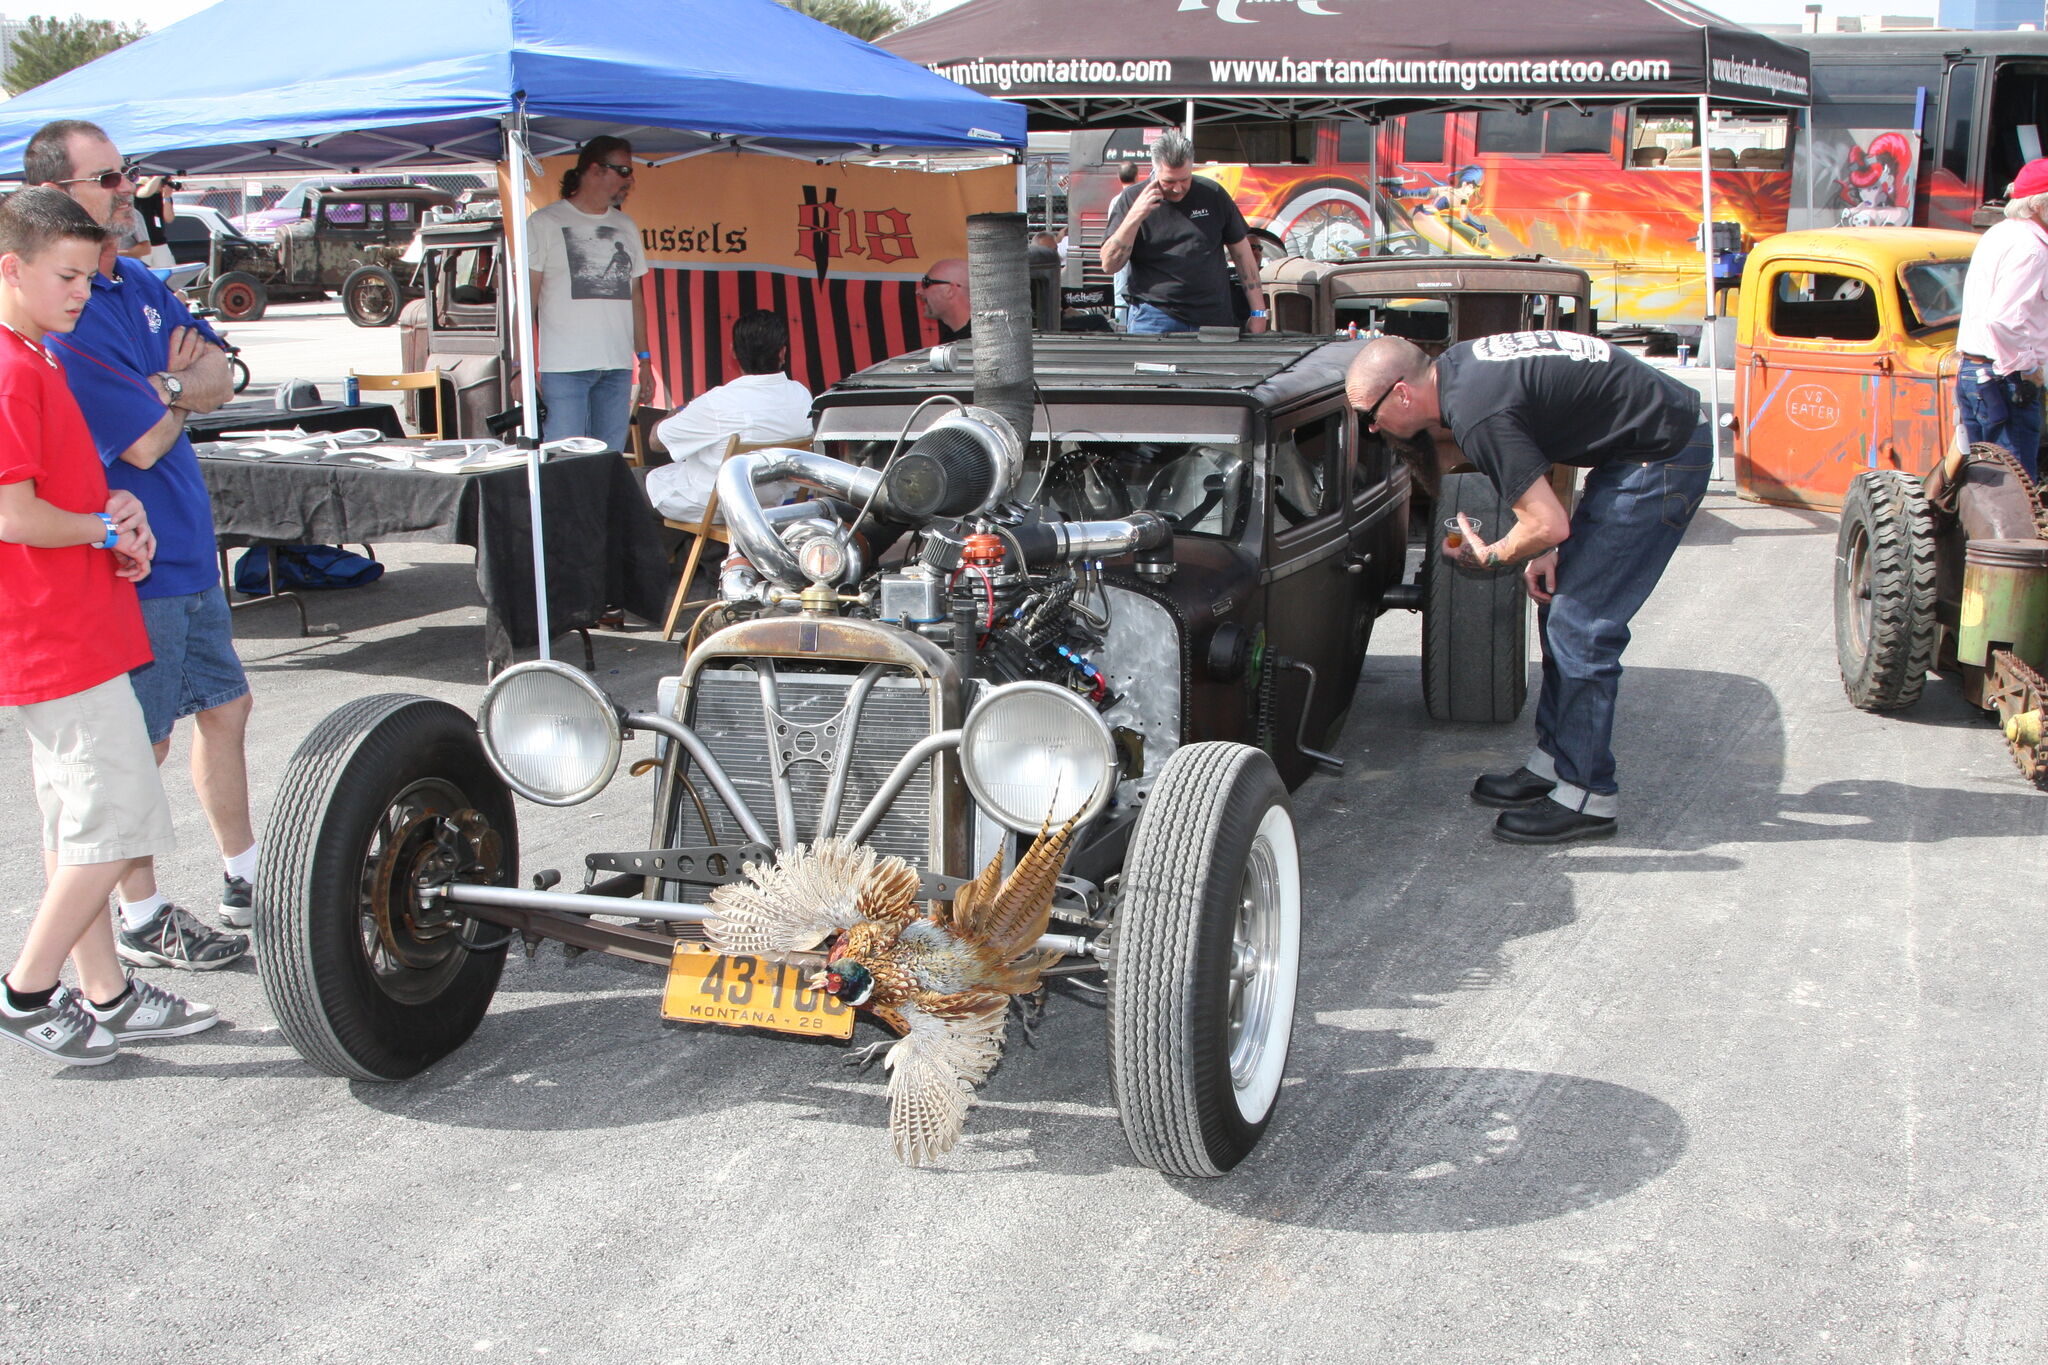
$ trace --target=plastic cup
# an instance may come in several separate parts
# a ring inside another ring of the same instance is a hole
[[[1456,552],[1465,544],[1465,533],[1458,517],[1452,517],[1445,520],[1445,533],[1443,541],[1444,552],[1451,555]],[[1483,532],[1483,522],[1478,518],[1468,515],[1463,518],[1464,523],[1475,533]]]

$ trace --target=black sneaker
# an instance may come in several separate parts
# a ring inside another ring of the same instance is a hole
[[[1542,778],[1525,767],[1520,767],[1510,773],[1481,775],[1475,782],[1470,795],[1476,803],[1490,807],[1510,809],[1530,806],[1545,799],[1555,787],[1555,782]]]
[[[120,928],[117,933],[117,952],[123,960],[139,966],[202,971],[223,968],[245,955],[250,945],[247,936],[215,931],[178,906],[167,902],[154,917],[138,929]]]
[[[245,929],[251,925],[253,917],[253,900],[251,884],[245,879],[224,873],[222,893],[218,908],[219,917],[222,923],[233,929]]]
[[[1596,839],[1612,837],[1618,828],[1616,818],[1596,816],[1573,810],[1551,799],[1543,799],[1531,806],[1504,811],[1495,821],[1494,837],[1507,842],[1525,844],[1555,844],[1581,839]]]

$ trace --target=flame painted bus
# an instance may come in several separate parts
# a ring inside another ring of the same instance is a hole
[[[1793,227],[1856,225],[1985,226],[1987,188],[1995,201],[2020,165],[2043,152],[2048,120],[2048,33],[1916,31],[1790,37],[1811,52],[1815,104],[1808,115],[1740,106],[1712,107],[1703,130],[1695,100],[1518,111],[1492,109],[1407,115],[1380,122],[1318,120],[1200,125],[1194,132],[1202,172],[1230,190],[1268,252],[1342,261],[1369,254],[1541,254],[1588,270],[1602,323],[1681,328],[1699,324],[1707,295],[1699,244],[1702,159],[1711,169],[1715,223],[1727,284],[1739,278],[1742,252],[1762,237]],[[1144,165],[1156,129],[1076,132],[1070,148],[1070,230],[1082,250],[1069,253],[1068,284],[1102,283],[1097,254],[1124,164]]]

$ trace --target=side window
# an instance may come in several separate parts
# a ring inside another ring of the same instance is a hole
[[[408,224],[414,221],[416,205],[408,201],[394,201],[384,206],[386,222],[397,224]]]
[[[1362,120],[1346,120],[1338,124],[1336,159],[1339,163],[1364,164],[1371,160],[1374,125]]]
[[[1446,129],[1448,116],[1443,113],[1408,115],[1404,121],[1403,158],[1409,162],[1440,162],[1446,159]]]
[[[1336,510],[1342,485],[1341,470],[1347,421],[1342,409],[1306,419],[1276,434],[1271,465],[1271,480],[1275,530],[1296,526]]]
[[[1554,154],[1607,154],[1611,151],[1615,115],[1612,109],[1593,110],[1585,115],[1570,109],[1551,109],[1546,114],[1544,151]]]
[[[495,326],[495,283],[490,273],[496,255],[484,247],[471,247],[433,253],[429,258],[432,263],[436,327],[446,330],[491,331]]]
[[[325,204],[322,211],[326,222],[340,226],[361,226],[366,220],[366,205],[359,201],[336,201]]]
[[[1967,182],[1969,178],[1970,144],[1974,119],[1979,66],[1973,62],[1960,62],[1949,71],[1946,91],[1943,97],[1941,122],[1942,134],[1941,165],[1958,179]]]
[[[1879,336],[1880,320],[1877,290],[1872,282],[1853,276],[1792,270],[1776,273],[1768,284],[1770,304],[1769,330],[1781,337],[1843,341],[1869,341]]]
[[[1487,110],[1479,113],[1477,119],[1477,152],[1498,154],[1539,153],[1542,149],[1544,115],[1541,111],[1518,113],[1513,111]]]

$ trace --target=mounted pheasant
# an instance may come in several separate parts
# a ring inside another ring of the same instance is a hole
[[[893,1146],[906,1164],[921,1165],[949,1151],[962,1131],[974,1089],[999,1062],[1010,1000],[1036,989],[1042,970],[1061,955],[1033,950],[1045,930],[1074,822],[1040,836],[1005,878],[1001,852],[949,902],[933,901],[918,913],[919,875],[901,860],[833,838],[783,854],[773,868],[751,863],[742,868],[746,880],[717,888],[710,898],[719,915],[706,923],[708,936],[721,951],[754,954],[810,950],[828,941],[827,964],[812,983],[852,1005],[868,1010],[901,1036],[887,1051]]]

